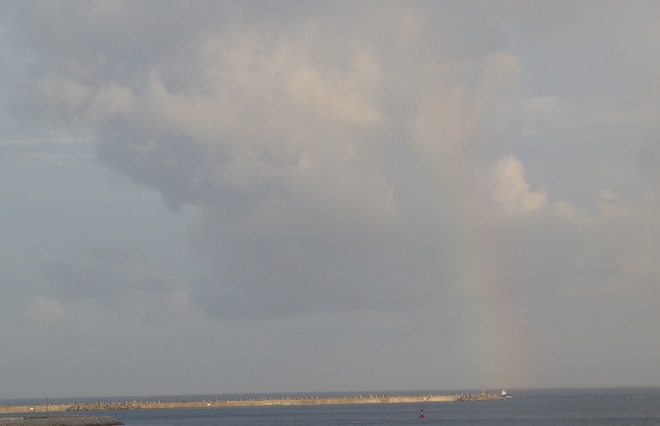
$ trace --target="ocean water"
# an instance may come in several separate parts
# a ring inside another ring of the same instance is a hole
[[[424,403],[425,419],[419,419],[420,406],[416,404],[332,405],[326,406],[224,408],[145,410],[95,412],[89,414],[109,415],[131,426],[153,426],[272,425],[483,425],[660,425],[660,388],[611,388],[605,389],[556,389],[510,390],[514,398],[501,401]],[[160,397],[159,400],[212,400],[212,396],[199,397]],[[418,394],[425,393],[403,392],[397,394]],[[131,400],[135,398],[129,397],[115,400]]]

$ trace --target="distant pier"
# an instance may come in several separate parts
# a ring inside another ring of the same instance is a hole
[[[448,395],[427,394],[423,395],[403,396],[377,396],[373,395],[363,396],[313,397],[272,398],[250,399],[212,400],[179,402],[144,401],[106,402],[57,404],[30,405],[26,406],[0,406],[0,413],[35,413],[81,411],[106,411],[117,410],[195,408],[283,406],[341,405],[346,404],[376,404],[409,403],[444,402],[475,401],[502,400],[502,396],[495,394],[464,394]]]

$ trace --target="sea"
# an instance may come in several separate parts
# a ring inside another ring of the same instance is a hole
[[[247,407],[110,411],[99,411],[74,414],[107,415],[124,422],[128,426],[196,426],[229,425],[271,426],[286,425],[454,425],[535,425],[543,426],[558,425],[660,425],[660,388],[591,388],[569,389],[507,389],[513,398],[494,401],[454,402],[442,402],[418,404],[405,403],[393,404]],[[242,399],[291,396],[322,397],[348,395],[342,394],[316,393],[305,394],[214,395],[100,398],[76,398],[75,402],[103,402],[140,400],[151,401],[212,401],[218,399]],[[372,392],[373,395],[407,395],[469,393],[465,391]],[[36,400],[3,400],[1,404],[44,404],[44,399]],[[53,399],[48,403],[72,402]],[[422,407],[425,418],[419,418]],[[365,396],[371,393],[360,393]]]

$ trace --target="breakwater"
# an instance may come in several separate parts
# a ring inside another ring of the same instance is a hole
[[[66,416],[59,415],[55,416],[39,416],[17,417],[4,418],[0,417],[0,425],[23,426],[109,426],[124,425],[124,423],[108,416]]]
[[[426,394],[424,395],[400,396],[378,396],[374,395],[362,396],[328,397],[305,397],[215,400],[167,402],[155,401],[96,402],[88,403],[50,404],[26,406],[0,406],[0,413],[36,413],[74,411],[102,411],[121,410],[191,408],[236,407],[283,406],[327,405],[360,404],[416,403],[421,404],[428,402],[448,402],[471,401],[502,400],[501,396],[494,394],[466,394],[448,395]]]

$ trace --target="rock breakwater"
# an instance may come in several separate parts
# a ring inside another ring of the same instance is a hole
[[[34,416],[22,417],[0,418],[0,425],[5,426],[105,426],[124,425],[124,423],[109,416],[69,416],[57,415],[55,416]]]
[[[128,401],[124,402],[107,402],[85,403],[74,403],[67,407],[65,411],[101,411],[124,410],[130,410],[143,408],[142,405],[150,403],[139,402],[137,401]]]
[[[500,395],[496,394],[462,394],[458,396],[458,401],[479,401],[500,400],[504,399]]]
[[[498,394],[464,394],[448,395],[426,394],[424,395],[383,396],[371,395],[366,396],[324,397],[302,397],[220,400],[167,402],[155,401],[148,402],[142,401],[106,402],[76,403],[53,405],[15,406],[0,406],[0,413],[35,413],[73,411],[80,412],[149,409],[235,407],[282,406],[327,405],[358,404],[416,403],[503,400]]]

